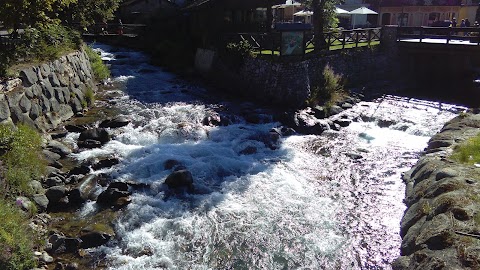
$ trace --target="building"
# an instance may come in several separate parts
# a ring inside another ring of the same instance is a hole
[[[454,18],[456,19],[459,25],[461,20],[467,18],[473,24],[478,7],[478,3],[474,4],[471,0],[383,0],[380,4],[378,9],[379,17],[379,25],[386,25],[413,26],[432,26],[436,22],[442,22],[447,21],[446,24]]]
[[[188,22],[190,35],[198,40],[202,46],[208,46],[220,40],[224,34],[229,33],[254,32],[267,32],[271,27],[272,23],[270,14],[272,6],[284,2],[285,0],[198,0],[186,6],[183,10]]]
[[[184,2],[180,0],[128,0],[121,3],[118,12],[120,17],[123,21],[123,23],[140,23],[146,21],[161,10],[171,10],[175,9],[178,5]]]

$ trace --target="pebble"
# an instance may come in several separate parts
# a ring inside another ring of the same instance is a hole
[[[40,260],[46,263],[50,263],[54,261],[54,258],[47,253],[48,252],[43,252],[40,257]]]

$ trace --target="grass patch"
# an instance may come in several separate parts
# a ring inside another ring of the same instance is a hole
[[[451,156],[453,159],[459,162],[472,165],[478,163],[480,163],[480,134],[478,134],[478,135],[462,143],[456,147],[455,147],[454,151]]]
[[[345,48],[346,49],[350,49],[358,47],[369,47],[376,46],[380,44],[380,41],[371,41],[369,45],[368,42],[359,42],[358,45],[354,43],[346,43],[344,48],[342,44],[343,43],[336,41],[329,48],[329,50],[334,51],[332,50],[337,50]],[[258,55],[270,55],[272,54],[272,50],[262,50],[258,52],[253,52],[253,54]],[[309,44],[305,49],[305,54],[306,54],[314,52],[314,46],[313,44]],[[280,52],[274,49],[273,53],[275,56],[279,56]]]
[[[85,50],[89,58],[90,63],[96,79],[99,80],[104,80],[111,76],[110,71],[108,68],[103,62],[99,54],[92,49],[91,47],[87,46],[86,46]]]
[[[29,195],[32,191],[28,184],[33,179],[39,179],[44,172],[47,164],[41,155],[41,138],[37,131],[26,125],[21,124],[16,128],[6,125],[0,125],[0,159],[3,163],[4,167],[3,175],[5,180],[3,190],[0,191],[4,197],[10,195],[16,194]]]
[[[28,220],[26,216],[18,210],[18,208],[8,203],[3,199],[0,198],[0,217],[2,218],[2,222],[0,222],[0,269],[11,270],[15,270],[32,269],[37,265],[32,252],[34,233],[28,226]]]

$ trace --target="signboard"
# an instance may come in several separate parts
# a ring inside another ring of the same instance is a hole
[[[296,55],[303,55],[305,50],[304,49],[304,32],[302,31],[284,31],[283,33],[282,31],[281,48],[281,54],[282,56],[291,55],[291,56]]]

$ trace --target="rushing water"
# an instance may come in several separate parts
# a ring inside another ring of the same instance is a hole
[[[145,56],[137,52],[107,47],[101,46],[103,58],[109,60],[117,89],[111,90],[115,106],[134,121],[128,126],[112,131],[115,135],[113,140],[100,149],[84,151],[75,157],[81,160],[96,156],[115,155],[121,159],[121,163],[108,171],[119,181],[131,180],[152,185],[150,190],[133,192],[133,199],[115,225],[117,236],[109,245],[92,251],[104,254],[110,269],[390,269],[389,265],[400,252],[399,223],[405,208],[402,202],[405,190],[400,175],[415,163],[429,138],[439,130],[444,123],[454,116],[452,108],[438,103],[387,96],[372,102],[361,102],[344,113],[356,122],[338,132],[330,131],[318,136],[295,135],[282,138],[277,146],[270,145],[263,140],[270,129],[280,124],[271,120],[266,110],[256,108],[251,104],[215,100],[205,89],[186,83],[172,75],[148,64]],[[179,161],[193,174],[196,193],[170,197],[162,184],[171,171],[164,168],[164,162],[173,159]],[[224,126],[204,126],[202,120],[215,111],[227,114],[231,124]],[[262,115],[260,124],[247,123],[241,114],[246,108]],[[94,204],[89,204],[81,213],[86,216],[94,210]],[[257,150],[244,153],[247,148]],[[72,139],[79,134],[71,134]]]

